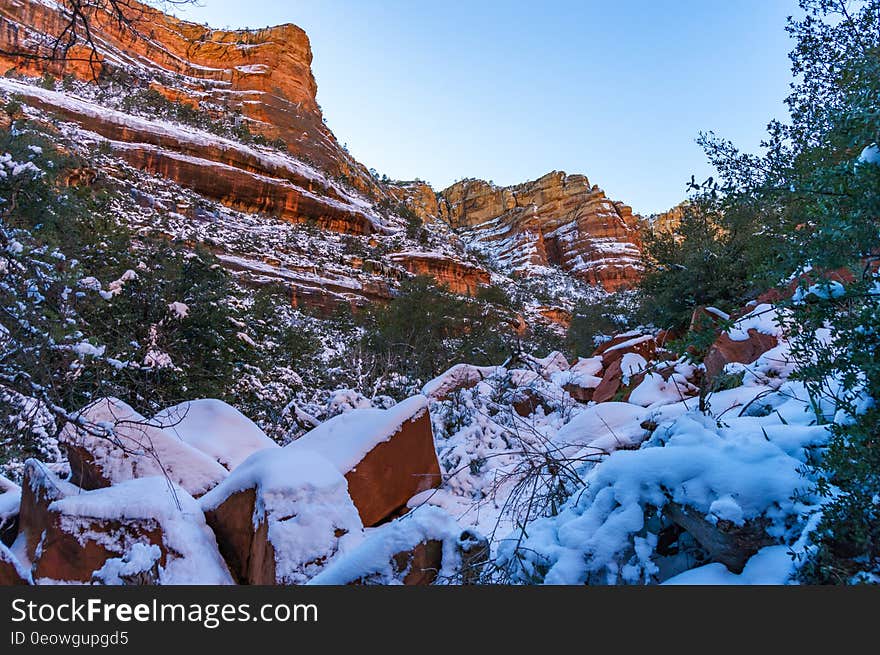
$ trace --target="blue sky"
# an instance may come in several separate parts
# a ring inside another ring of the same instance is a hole
[[[182,17],[218,27],[259,27],[291,21],[306,30],[311,40],[319,102],[334,133],[360,161],[396,179],[422,178],[439,189],[462,177],[478,177],[506,185],[532,179],[552,170],[584,173],[612,197],[632,205],[637,212],[648,213],[665,210],[685,197],[685,183],[693,173],[699,178],[712,174],[695,140],[700,130],[711,130],[755,151],[770,118],[786,116],[783,100],[788,91],[790,40],[784,30],[786,16],[797,11],[795,0],[557,0],[533,1],[273,0],[200,0],[203,5],[176,11]]]

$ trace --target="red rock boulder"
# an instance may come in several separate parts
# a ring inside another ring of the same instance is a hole
[[[26,585],[30,584],[30,575],[27,569],[10,551],[5,544],[0,543],[0,586]]]
[[[311,450],[324,456],[332,462],[345,477],[351,498],[357,508],[364,526],[372,526],[394,515],[414,495],[439,485],[441,481],[440,469],[434,445],[432,429],[425,396],[420,396],[410,398],[387,410],[371,409],[356,409],[332,418],[285,448],[299,450]]]
[[[655,353],[657,349],[657,342],[653,336],[632,332],[617,336],[602,344],[594,351],[593,356],[601,356],[603,367],[607,370],[613,362],[618,360],[628,353],[638,354],[649,361],[655,358]]]
[[[305,449],[282,449],[258,451],[236,468],[228,478],[200,500],[208,523],[214,531],[220,550],[236,580],[242,584],[266,585],[283,584],[302,584],[318,573],[331,558],[361,536],[363,528],[357,511],[348,494],[346,481],[335,465],[320,455]]]
[[[186,443],[162,428],[173,425],[171,421],[165,423],[145,418],[124,402],[114,398],[105,398],[92,403],[78,413],[79,426],[69,422],[60,433],[59,440],[66,451],[70,464],[72,482],[85,489],[98,489],[129,480],[153,476],[165,477],[197,498],[212,488],[227,475],[228,471],[212,457]]]
[[[51,516],[48,507],[55,501],[80,492],[79,488],[72,484],[62,480],[44,464],[34,459],[29,459],[25,462],[19,516],[19,533],[18,537],[21,547],[19,551],[30,563],[34,560],[38,545],[51,520]]]
[[[48,507],[48,523],[37,548],[33,571],[34,580],[88,582],[112,560],[131,564],[132,548],[156,555],[159,584],[229,584],[233,582],[228,570],[218,551],[215,539],[197,502],[184,490],[161,477],[150,477],[127,481],[111,487],[69,495],[54,501]]]
[[[750,327],[747,331],[748,338],[744,340],[733,340],[728,333],[722,333],[710,348],[704,360],[707,378],[711,379],[721,373],[726,365],[732,363],[750,364],[755,361],[764,353],[778,345],[778,340],[776,336],[760,332]]]

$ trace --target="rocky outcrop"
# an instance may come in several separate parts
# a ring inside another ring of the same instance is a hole
[[[324,123],[316,98],[317,85],[311,71],[312,54],[309,39],[303,30],[292,23],[258,30],[217,30],[177,18],[132,0],[124,4],[132,28],[125,27],[102,11],[91,11],[91,28],[98,51],[97,66],[89,65],[90,52],[81,44],[64,63],[28,58],[16,58],[0,55],[0,69],[39,75],[47,71],[58,75],[71,74],[87,81],[122,68],[171,98],[215,112],[240,113],[252,132],[284,141],[288,151],[328,172],[330,177],[344,176],[362,191],[384,194],[363,166],[348,155]],[[35,0],[18,0],[0,5],[0,51],[45,54],[38,44],[51,42],[64,28],[65,18],[50,4]]]
[[[317,574],[349,541],[359,538],[362,527],[357,510],[347,492],[345,479],[332,463],[314,452],[280,449],[256,452],[234,471],[227,480],[200,500],[208,523],[215,532],[220,550],[237,581],[243,584],[302,584]]]
[[[113,152],[135,168],[164,177],[238,210],[264,213],[297,223],[310,221],[327,230],[362,235],[384,230],[378,218],[369,213],[366,202],[322,173],[286,154],[269,152],[198,130],[114,111],[66,94],[32,86],[12,80],[0,80],[0,89],[17,94],[31,104],[103,137]]]
[[[230,584],[232,580],[225,564],[220,556],[213,536],[196,501],[183,490],[162,477],[151,477],[124,482],[110,487],[68,496],[54,501],[48,507],[48,523],[39,545],[33,575],[35,580],[89,582],[97,571],[105,579],[114,564],[132,564],[132,549],[139,550],[137,557],[146,573],[157,563],[157,584]]]
[[[408,251],[393,254],[389,256],[390,260],[401,265],[409,272],[416,275],[426,275],[434,278],[439,285],[446,286],[451,292],[464,295],[475,296],[480,286],[490,285],[490,274],[483,269],[456,258],[433,252],[420,252]]]
[[[369,409],[353,410],[330,419],[285,448],[291,450],[316,452],[328,458],[344,475],[348,485],[348,492],[358,511],[364,526],[373,526],[392,516],[406,505],[407,501],[418,493],[437,486],[441,483],[440,469],[434,445],[432,429],[425,396],[415,396],[387,410]]]
[[[437,219],[440,215],[440,205],[438,201],[438,195],[430,185],[421,181],[408,181],[406,182],[393,182],[387,185],[388,192],[398,201],[404,204],[417,216],[425,222]]]
[[[592,284],[600,284],[609,291],[631,285],[638,277],[640,269],[640,243],[637,220],[628,206],[611,200],[583,175],[568,175],[563,172],[552,172],[536,180],[511,187],[498,187],[481,180],[461,181],[442,191],[439,212],[442,218],[463,234],[466,240],[480,242],[499,262],[527,275],[535,267],[554,265]]]
[[[70,463],[72,483],[85,489],[98,489],[129,480],[154,476],[161,476],[178,485],[194,496],[201,496],[226,477],[227,471],[219,462],[164,430],[165,424],[145,418],[125,403],[115,398],[106,398],[92,403],[78,413],[79,426],[69,422],[60,432],[59,441],[66,452]]]

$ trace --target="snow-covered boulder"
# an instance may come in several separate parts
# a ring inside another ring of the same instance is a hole
[[[27,459],[24,465],[23,484],[21,491],[19,515],[19,532],[12,550],[21,560],[29,564],[34,560],[38,545],[50,521],[49,506],[55,501],[70,495],[78,493],[82,490],[70,483],[62,480],[44,464],[34,459]]]
[[[368,535],[357,547],[333,560],[324,570],[308,583],[315,585],[383,584],[429,585],[439,577],[452,578],[458,571],[461,558],[458,539],[462,531],[456,522],[444,511],[436,507],[422,506],[393,521],[371,530]]]
[[[182,403],[166,409],[154,416],[152,423],[165,426],[165,431],[216,460],[227,469],[232,470],[254,452],[267,448],[279,448],[278,444],[266,435],[256,424],[233,407],[222,401],[215,399],[200,399]]]
[[[216,585],[233,583],[229,571],[218,550],[214,535],[207,525],[199,504],[185,490],[161,477],[155,476],[126,481],[109,487],[66,496],[51,503],[48,508],[50,519],[37,551],[34,567],[34,578],[37,583],[55,581],[87,582],[112,559],[144,559],[143,554],[158,552],[158,583],[169,585],[198,584]],[[135,547],[141,552],[131,553]]]
[[[416,494],[439,485],[441,478],[426,398],[420,395],[406,400],[389,409],[356,409],[332,418],[284,448],[299,451],[309,450],[320,454],[330,460],[345,477],[350,495],[365,526],[372,526],[387,518],[406,505],[407,501]]]
[[[0,586],[26,585],[30,583],[30,574],[27,569],[9,549],[5,544],[0,543]]]
[[[435,378],[426,383],[422,389],[422,394],[432,401],[444,401],[457,391],[476,386],[479,382],[492,376],[498,371],[498,367],[490,366],[484,367],[461,363],[455,365]]]
[[[648,415],[648,410],[632,404],[619,402],[608,402],[590,406],[576,416],[571,421],[561,428],[553,438],[553,442],[565,453],[573,453],[585,448],[596,451],[609,452],[622,448],[629,448],[639,445],[648,434],[640,424]]]
[[[256,584],[302,584],[321,571],[326,562],[361,538],[363,529],[357,510],[348,495],[345,479],[334,464],[314,452],[285,448],[277,450],[263,450],[253,454],[231,473],[229,477],[200,500],[208,522],[216,534],[220,550],[239,583]]]
[[[21,498],[21,488],[10,480],[0,474],[0,542],[8,546],[12,544],[18,532],[19,514],[19,510]]]
[[[711,380],[723,371],[726,365],[733,363],[751,364],[764,353],[776,347],[779,343],[780,329],[776,322],[776,313],[769,304],[761,304],[752,309],[749,313],[737,320],[732,328],[726,332],[721,333],[709,349],[704,359],[706,374]]]
[[[694,394],[697,390],[682,374],[671,372],[665,376],[660,372],[648,372],[643,377],[641,381],[629,394],[628,402],[645,407],[656,405],[662,405],[678,401]]]
[[[601,356],[586,358],[580,358],[572,364],[569,370],[553,376],[553,381],[560,386],[575,400],[582,403],[587,403],[593,400],[594,391],[602,381],[603,365]]]
[[[72,482],[85,489],[97,489],[133,479],[154,476],[164,476],[196,497],[205,493],[226,477],[228,471],[214,459],[163,429],[163,424],[145,418],[124,402],[114,398],[105,398],[90,404],[78,413],[78,425],[67,423],[59,436],[59,441],[66,449],[71,468]]]

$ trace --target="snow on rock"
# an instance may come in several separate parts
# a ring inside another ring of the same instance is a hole
[[[639,425],[648,415],[648,411],[641,407],[632,404],[619,402],[606,402],[588,407],[569,422],[553,437],[553,441],[564,453],[572,453],[585,448],[595,451],[609,452],[622,448],[637,446],[646,436],[646,430]]]
[[[549,379],[553,374],[570,370],[570,364],[562,353],[558,351],[554,351],[542,359],[531,356],[526,356],[526,359],[532,363],[537,369],[541,376]]]
[[[573,375],[584,376],[598,376],[603,370],[602,356],[593,356],[595,357],[583,358],[579,358],[570,368],[570,370]]]
[[[77,414],[77,424],[68,423],[59,434],[59,441],[66,448],[71,467],[73,483],[87,489],[95,489],[131,479],[162,475],[195,496],[200,496],[212,488],[227,475],[227,470],[212,458],[165,430],[161,424],[148,420],[122,401],[114,398],[105,398],[90,404]]]
[[[430,418],[425,396],[419,395],[408,399],[388,409],[356,409],[329,419],[284,448],[296,451],[308,450],[319,453],[331,461],[346,478],[350,494],[365,526],[371,526],[386,518],[403,506],[415,494],[438,485],[440,481],[440,470],[434,445]]]
[[[220,549],[238,582],[252,584],[302,584],[319,572],[330,558],[362,539],[362,525],[356,508],[347,492],[346,480],[335,465],[316,453],[303,449],[283,448],[257,451],[235,469],[221,484],[201,498],[201,505],[217,537]]]
[[[763,548],[750,558],[740,574],[732,573],[721,563],[710,563],[681,573],[663,582],[664,585],[779,585],[790,584],[791,578],[796,570],[791,557],[791,549],[783,544]]]
[[[671,374],[667,380],[660,373],[648,372],[641,383],[630,393],[628,402],[645,407],[661,404],[666,404],[677,401],[696,392],[696,388],[683,376],[677,373]]]
[[[444,400],[460,389],[473,387],[481,381],[495,374],[498,367],[481,367],[463,363],[454,365],[449,369],[424,385],[422,389],[422,394],[431,400]]]
[[[0,586],[26,585],[30,584],[31,576],[28,570],[9,549],[4,543],[0,542]]]
[[[710,347],[704,359],[706,374],[709,379],[714,378],[731,363],[750,364],[768,351],[778,346],[782,337],[779,321],[779,310],[768,304],[760,304],[736,321],[728,331],[722,332]]]
[[[164,431],[176,437],[217,461],[231,471],[255,451],[280,447],[254,423],[231,405],[216,399],[200,399],[182,403],[166,409],[154,416],[151,423],[164,426]]]
[[[623,376],[622,381],[624,385],[628,385],[630,381],[631,377],[646,370],[648,365],[647,360],[640,354],[633,352],[628,352],[623,355],[620,361],[621,372]]]
[[[364,540],[351,551],[334,559],[324,570],[308,583],[314,585],[377,584],[429,584],[436,579],[451,579],[458,571],[461,558],[457,546],[461,528],[447,513],[436,507],[422,506],[391,522],[370,530]]]
[[[9,544],[15,538],[18,528],[18,523],[19,511],[21,500],[21,488],[17,485],[0,474],[0,542]]]
[[[146,546],[149,553],[155,553],[151,546],[160,549],[157,583],[174,585],[195,584],[217,585],[234,583],[218,550],[215,538],[198,503],[184,489],[167,481],[164,477],[155,476],[125,481],[111,487],[89,491],[56,500],[48,507],[51,518],[38,550],[34,567],[34,577],[37,582],[60,581],[90,581],[94,572],[102,569],[111,558],[143,560],[143,551],[130,553],[137,543]]]
[[[768,304],[760,304],[735,322],[727,334],[734,341],[745,341],[750,339],[750,329],[766,335],[779,336],[782,330],[778,324],[779,318],[778,311]]]
[[[34,559],[40,540],[50,521],[48,509],[52,502],[70,495],[78,494],[81,490],[73,484],[62,480],[44,464],[34,459],[27,459],[24,464],[23,479],[18,520],[18,535],[11,549],[20,560],[29,565]]]

